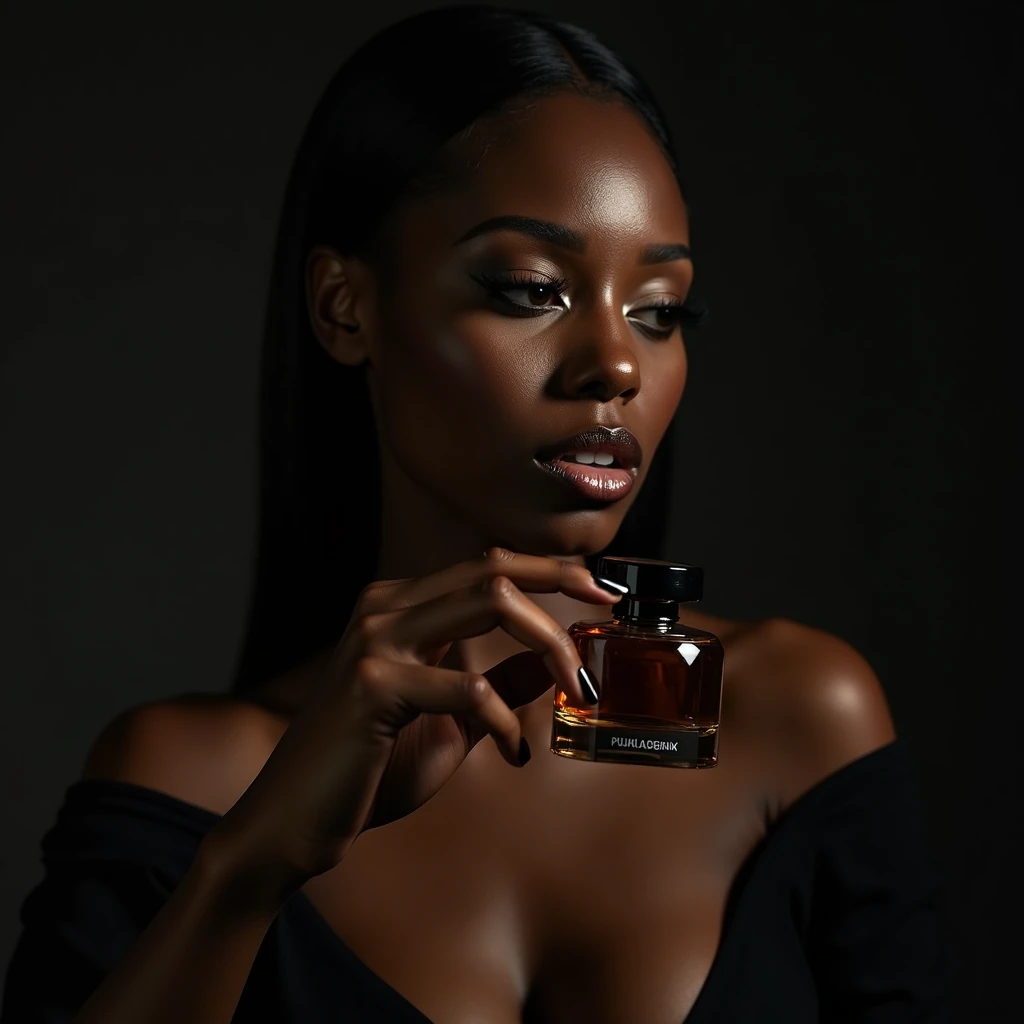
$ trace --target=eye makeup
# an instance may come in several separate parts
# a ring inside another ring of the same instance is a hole
[[[542,315],[558,308],[569,309],[568,302],[563,295],[568,283],[564,277],[547,277],[535,276],[523,271],[512,271],[508,272],[482,272],[470,275],[490,296],[519,311],[519,315]],[[511,292],[522,292],[545,298],[556,297],[561,302],[559,306],[517,302],[507,295]]]
[[[563,295],[568,283],[567,278],[542,275],[531,272],[517,270],[513,271],[482,271],[468,275],[493,299],[504,306],[511,315],[522,316],[545,315],[557,310],[570,308],[568,297]],[[700,299],[694,296],[691,289],[686,301],[663,299],[625,311],[624,315],[648,337],[667,341],[674,333],[677,327],[697,327],[707,319],[707,308]],[[659,323],[652,323],[638,318],[636,314],[650,314],[659,319]],[[519,301],[511,296],[517,293],[526,296],[528,301]],[[557,304],[549,303],[553,298]]]

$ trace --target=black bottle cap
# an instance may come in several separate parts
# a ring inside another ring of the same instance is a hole
[[[703,571],[700,567],[679,563],[649,559],[618,556],[604,556],[599,561],[596,575],[626,587],[629,596],[643,600],[678,602],[698,601],[702,598],[703,582]]]

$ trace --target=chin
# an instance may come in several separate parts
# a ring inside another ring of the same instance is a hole
[[[554,557],[585,556],[596,554],[607,548],[614,538],[625,514],[608,507],[594,510],[578,510],[545,516],[545,522],[539,523],[537,531],[525,537],[521,528],[510,537],[506,546],[524,553]]]

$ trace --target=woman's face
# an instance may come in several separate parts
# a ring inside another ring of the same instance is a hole
[[[687,212],[671,169],[637,114],[621,104],[601,102],[574,94],[552,96],[485,123],[458,144],[472,154],[473,169],[456,191],[402,204],[388,243],[388,277],[376,279],[375,339],[368,369],[387,476],[402,478],[406,501],[418,493],[489,542],[532,553],[573,556],[600,551],[611,541],[640,488],[683,392],[688,364],[680,328],[661,307],[684,302],[692,280]],[[560,441],[599,426],[627,428],[640,447],[639,466],[622,469],[622,450],[610,470],[594,465],[544,467],[545,458],[567,453]]]

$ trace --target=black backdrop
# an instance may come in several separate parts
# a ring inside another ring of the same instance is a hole
[[[1015,475],[1009,450],[1011,290],[1016,282],[1017,170],[1008,156],[1020,107],[1021,7],[988,2],[949,11],[930,3],[656,3],[598,4],[582,2],[540,5],[596,29],[647,75],[669,113],[689,184],[698,281],[715,314],[715,326],[690,338],[691,375],[680,418],[675,527],[667,555],[706,566],[707,609],[739,617],[783,614],[841,634],[865,652],[884,681],[896,719],[918,762],[945,888],[960,1020],[1006,1020],[1019,945],[995,937],[1020,933],[1021,789],[1008,702],[1020,672],[1008,669],[1009,480]],[[316,0],[161,5],[55,2],[5,6],[0,33],[3,114],[0,428],[2,579],[0,957],[6,966],[23,897],[40,875],[37,846],[98,727],[127,704],[188,689],[224,689],[239,648],[254,545],[256,375],[261,315],[276,215],[293,149],[312,106],[339,61],[375,28],[423,6],[381,0],[361,6]]]

